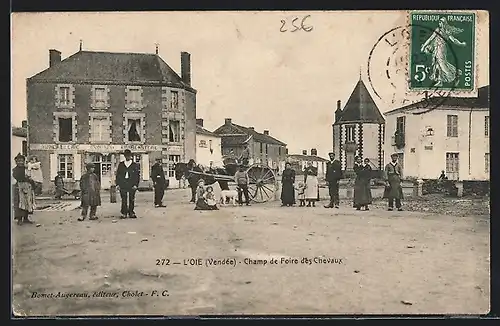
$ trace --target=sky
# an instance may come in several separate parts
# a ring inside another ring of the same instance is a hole
[[[405,77],[401,76],[398,91],[391,89],[385,75],[385,66],[390,49],[379,43],[370,60],[370,78],[381,99],[374,95],[368,80],[368,61],[370,52],[380,37],[393,28],[406,25],[407,15],[402,11],[354,12],[207,12],[67,13],[17,13],[12,15],[12,124],[19,127],[26,116],[26,79],[48,67],[49,49],[56,49],[62,52],[63,59],[77,52],[82,39],[83,50],[96,51],[155,53],[155,43],[159,44],[159,56],[180,75],[180,52],[185,51],[191,53],[192,86],[197,90],[197,118],[203,118],[205,127],[211,131],[223,124],[225,118],[232,118],[234,123],[254,128],[258,131],[269,130],[270,135],[286,143],[290,154],[317,148],[319,156],[326,156],[332,148],[332,126],[337,99],[344,105],[359,79],[364,81],[381,112],[396,108],[397,104],[391,103],[395,93],[397,98],[409,97],[403,86]],[[487,17],[479,16],[478,22],[476,63],[478,67],[477,86],[489,85],[489,47]],[[291,32],[291,22],[296,17],[297,26],[306,15],[305,26],[313,28],[308,32],[302,30]]]

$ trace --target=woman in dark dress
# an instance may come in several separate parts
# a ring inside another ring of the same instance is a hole
[[[293,206],[295,203],[295,191],[294,187],[295,177],[295,170],[291,169],[291,164],[286,162],[285,168],[282,174],[282,189],[281,196],[282,206]]]
[[[372,172],[369,159],[365,159],[363,164],[362,157],[356,157],[356,161],[354,166],[354,170],[356,174],[354,189],[354,205],[357,210],[361,210],[362,206],[365,210],[369,210],[368,205],[372,203],[372,197],[371,192],[370,183]]]
[[[16,181],[14,185],[13,199],[14,201],[14,216],[19,225],[26,224],[32,224],[33,222],[29,219],[29,215],[33,214],[35,206],[34,199],[34,182],[27,174],[25,163],[26,158],[19,153],[15,158],[16,165],[13,169],[13,176]]]

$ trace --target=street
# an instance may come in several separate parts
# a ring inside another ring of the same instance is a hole
[[[490,287],[489,272],[489,214],[460,216],[440,214],[430,211],[387,212],[383,202],[376,202],[370,211],[355,211],[348,200],[343,200],[340,209],[325,209],[322,202],[313,208],[281,208],[278,201],[244,207],[221,207],[219,211],[195,211],[189,201],[189,189],[167,191],[165,208],[153,208],[151,192],[137,193],[137,219],[119,220],[119,203],[109,204],[109,197],[103,197],[103,205],[98,210],[99,221],[78,222],[79,210],[65,211],[37,211],[32,217],[36,225],[13,226],[14,264],[13,268],[14,310],[18,315],[85,315],[146,314],[150,315],[243,314],[400,314],[488,313],[489,309]]]

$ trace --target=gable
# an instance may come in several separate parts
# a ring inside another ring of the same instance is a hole
[[[384,123],[385,119],[378,108],[361,78],[356,85],[347,102],[337,122],[335,123],[350,122],[373,123]]]

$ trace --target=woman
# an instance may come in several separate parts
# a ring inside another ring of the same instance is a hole
[[[317,179],[318,172],[316,168],[312,166],[312,162],[308,162],[308,165],[304,171],[305,194],[305,198],[307,202],[306,207],[315,207],[315,202],[319,200],[319,196],[318,177]]]
[[[34,181],[26,174],[25,157],[19,153],[15,158],[16,165],[13,169],[13,176],[16,181],[13,194],[14,200],[14,215],[19,225],[26,224],[32,224],[33,222],[29,219],[29,215],[33,214],[35,205],[34,200],[34,193],[33,189]]]
[[[95,169],[94,164],[88,163],[86,167],[87,172],[82,175],[80,180],[81,198],[81,206],[82,210],[81,215],[78,219],[78,221],[84,221],[87,215],[88,210],[90,206],[89,220],[96,220],[98,219],[96,215],[97,207],[101,205],[100,188],[101,188],[99,180],[97,176],[94,171]]]
[[[287,162],[285,165],[285,168],[282,175],[282,189],[281,196],[282,206],[286,207],[287,206],[293,206],[295,203],[295,193],[294,189],[295,175],[295,171],[291,168],[291,164]]]
[[[369,159],[365,158],[364,164],[362,158],[358,156],[355,160],[354,170],[356,174],[356,177],[354,187],[354,207],[359,210],[364,207],[364,210],[369,210],[368,205],[372,203],[372,198],[370,184],[371,177],[372,171]]]
[[[34,182],[34,191],[37,196],[41,194],[42,192],[43,175],[42,173],[41,162],[39,162],[36,156],[32,156],[30,160],[27,165],[28,174],[30,177]]]

